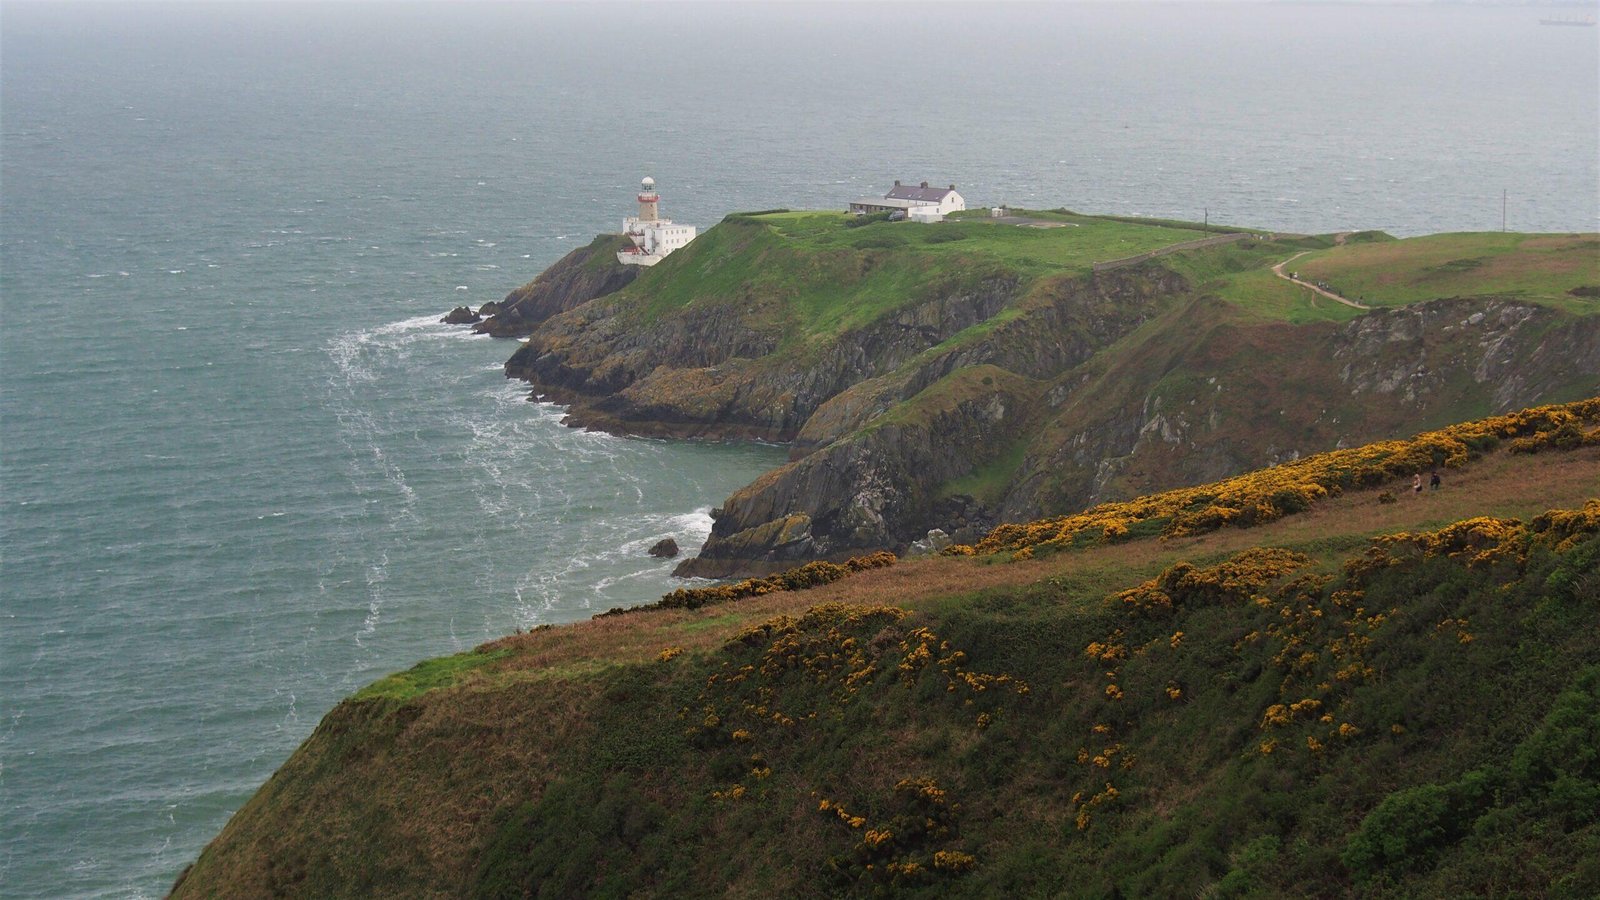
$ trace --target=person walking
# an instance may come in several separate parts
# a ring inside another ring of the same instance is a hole
[[[1414,474],[1413,485],[1413,489],[1414,495],[1420,495],[1423,490],[1423,484],[1420,472]]]
[[[1429,481],[1430,489],[1435,491],[1439,489],[1441,485],[1441,477],[1438,470],[1434,468]]]

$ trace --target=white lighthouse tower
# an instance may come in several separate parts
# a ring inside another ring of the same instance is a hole
[[[641,182],[641,187],[637,198],[639,203],[639,213],[638,220],[642,223],[653,223],[659,220],[659,194],[654,190],[655,183],[653,178],[646,176]]]
[[[622,264],[651,266],[694,239],[698,231],[694,226],[674,225],[670,219],[661,218],[659,214],[659,195],[656,191],[654,179],[646,176],[641,182],[638,196],[639,214],[623,220],[623,233],[630,239],[632,246],[617,252],[618,261]]]

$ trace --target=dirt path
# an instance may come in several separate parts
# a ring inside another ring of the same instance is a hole
[[[1301,512],[1251,529],[1229,528],[1181,538],[1135,540],[1120,544],[1088,547],[1026,561],[1004,562],[941,557],[907,560],[888,568],[872,570],[810,590],[780,592],[694,610],[668,609],[591,620],[509,636],[492,645],[517,652],[503,667],[528,670],[531,678],[568,678],[596,672],[618,662],[654,659],[667,646],[710,651],[745,628],[780,615],[799,616],[813,606],[830,603],[914,607],[948,602],[946,598],[1055,580],[1070,585],[1089,605],[1180,560],[1202,560],[1256,546],[1310,547],[1332,535],[1349,537],[1435,529],[1465,518],[1482,515],[1528,519],[1550,508],[1577,509],[1596,494],[1600,450],[1587,449],[1516,456],[1504,450],[1494,451],[1460,469],[1446,470],[1443,488],[1413,496],[1407,478],[1368,488],[1353,488]],[[1382,504],[1377,496],[1385,490],[1400,495],[1396,503]]]
[[[1349,307],[1361,310],[1370,310],[1372,307],[1324,289],[1318,286],[1294,277],[1284,272],[1284,267],[1295,260],[1312,251],[1301,251],[1288,259],[1273,266],[1272,271],[1278,277],[1309,289],[1316,293]],[[1336,243],[1342,244],[1344,235],[1336,236]]]

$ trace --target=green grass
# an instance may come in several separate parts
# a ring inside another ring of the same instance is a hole
[[[1572,295],[1573,289],[1600,288],[1600,234],[1453,233],[1375,243],[1353,243],[1307,254],[1293,264],[1303,279],[1328,281],[1340,293],[1375,306],[1397,306],[1436,298],[1498,296],[1530,301],[1580,315],[1600,314],[1600,299]]]
[[[352,698],[358,700],[383,698],[394,700],[407,700],[431,690],[459,684],[470,674],[508,656],[510,651],[501,650],[485,652],[475,650],[452,656],[426,660],[408,670],[384,677],[362,689]]]
[[[984,219],[954,220],[935,224],[879,222],[852,228],[850,215],[831,212],[774,212],[731,216],[647,272],[618,296],[639,298],[638,314],[646,322],[692,304],[769,304],[768,313],[792,344],[862,326],[934,292],[949,294],[974,289],[987,279],[1033,280],[1046,275],[1089,272],[1094,263],[1138,254],[1194,238],[1189,230],[1063,214],[1052,214],[1064,227],[1040,229],[994,223]]]
[[[1031,274],[1071,269],[1087,271],[1093,263],[1126,257],[1196,238],[1188,229],[1143,222],[1114,220],[1063,213],[1035,214],[1024,214],[1062,223],[1060,228],[1034,228],[995,222],[984,218],[961,218],[938,223],[882,222],[858,228],[844,228],[848,213],[785,213],[755,217],[795,244],[820,251],[843,248],[866,249],[897,249],[916,254],[929,254],[935,261],[948,258],[989,257]]]
[[[1373,492],[1350,492],[1318,510],[1245,531],[1091,546],[1033,562],[931,560],[906,564],[802,594],[751,598],[756,608],[641,614],[506,639],[504,653],[463,654],[392,677],[336,709],[207,850],[175,895],[661,896],[715,891],[746,896],[1526,896],[1589,897],[1600,891],[1600,755],[1600,647],[1594,639],[1600,607],[1600,536],[1591,531],[1558,548],[1551,539],[1490,563],[1417,552],[1392,544],[1393,564],[1359,567],[1370,536],[1496,511],[1495,498],[1522,501],[1560,482],[1586,497],[1585,470],[1541,456],[1498,455],[1419,503],[1377,504]],[[1225,563],[1256,542],[1311,555],[1304,569],[1218,592],[1216,578],[1178,576]],[[1165,571],[1171,606],[1138,607],[1117,595]],[[1271,706],[1318,699],[1313,712],[1267,727]],[[1110,783],[1118,790],[1079,828],[1074,815]],[[975,857],[969,871],[929,868],[940,853]],[[942,802],[907,794],[917,784],[936,784]],[[922,865],[915,878],[884,871],[889,863]],[[1110,658],[1088,653],[1091,642],[1124,647]],[[655,655],[669,643],[689,648],[669,661]],[[1340,675],[1354,661],[1371,672]],[[497,659],[493,675],[471,673]]]
[[[960,404],[998,393],[1007,394],[1014,398],[1033,394],[1038,389],[1035,382],[994,365],[982,364],[959,369],[940,379],[907,400],[895,405],[868,424],[866,430],[872,430],[888,425],[910,424],[929,425],[940,415]]]
[[[938,493],[940,497],[970,496],[982,503],[992,503],[999,499],[1010,485],[1022,463],[1030,442],[1025,439],[1016,442],[999,454],[994,460],[966,475],[947,482],[939,488]]]
[[[1277,242],[1247,242],[1174,255],[1165,259],[1166,265],[1190,279],[1200,291],[1217,295],[1255,319],[1302,324],[1319,321],[1347,321],[1359,315],[1361,311],[1325,298],[1275,275],[1270,268],[1305,249],[1297,243]]]
[[[615,253],[631,245],[631,241],[622,235],[600,234],[588,245],[592,252],[582,266],[585,271],[601,271],[617,264]]]

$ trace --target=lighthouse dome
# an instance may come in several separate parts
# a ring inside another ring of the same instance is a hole
[[[655,184],[654,179],[647,176],[641,180],[641,189],[646,191],[654,189]]]

